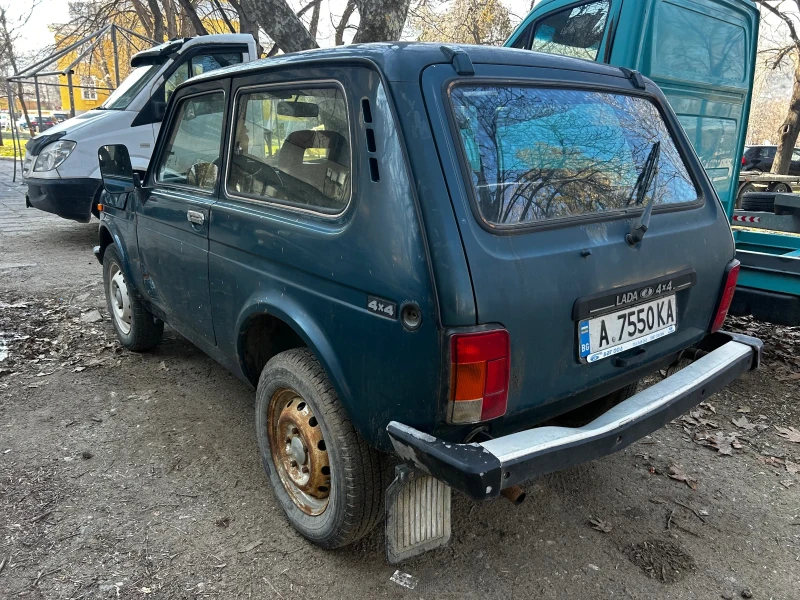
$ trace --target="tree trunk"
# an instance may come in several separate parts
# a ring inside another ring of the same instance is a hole
[[[178,0],[179,5],[183,9],[184,17],[188,19],[191,23],[196,35],[208,35],[208,32],[202,22],[197,12],[195,7],[191,4],[190,0]]]
[[[176,15],[175,7],[173,3],[174,0],[164,0],[163,2],[165,19],[168,39],[172,39],[178,37],[179,33]]]
[[[772,167],[771,172],[775,174],[787,174],[796,142],[800,131],[800,59],[796,59],[792,94],[789,109],[783,124],[778,132],[778,145],[776,155]]]
[[[155,37],[155,32],[149,21],[150,21],[151,14],[143,5],[140,0],[132,0],[132,4],[144,30],[146,36],[159,42],[163,41],[163,34],[161,39]],[[162,30],[163,28],[163,21],[162,23]]]
[[[165,31],[163,15],[159,7],[157,0],[147,0],[148,6],[152,15],[153,21],[153,38],[158,43],[164,42]]]
[[[220,14],[230,33],[236,33],[236,29],[228,17],[227,13],[225,11],[218,0],[213,0],[213,3],[217,11]]]
[[[316,39],[320,14],[321,0],[314,5],[311,20],[309,26],[309,32],[310,36]]]
[[[236,0],[229,0],[229,2],[236,12],[238,17],[239,25],[239,31],[242,33],[250,33],[256,41],[257,57],[261,57],[263,50],[259,41],[259,29],[252,16],[245,7],[244,7]]]
[[[241,0],[242,7],[253,17],[254,22],[266,32],[284,52],[292,52],[319,47],[317,43],[285,0]]]
[[[359,28],[352,42],[357,43],[385,41],[391,41],[399,39],[403,29],[409,8],[410,0],[355,0],[360,16]]]
[[[348,24],[350,18],[355,10],[355,0],[348,0],[339,22],[335,28],[335,42],[336,46],[344,44],[343,36]]]

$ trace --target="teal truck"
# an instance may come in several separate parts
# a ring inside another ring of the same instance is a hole
[[[628,69],[632,76],[641,73],[656,82],[665,94],[705,168],[731,221],[741,270],[731,312],[735,314],[751,314],[761,319],[788,325],[800,325],[800,237],[771,231],[753,229],[775,220],[776,215],[734,214],[742,155],[748,123],[757,49],[759,12],[755,3],[748,0],[541,0],[506,42],[506,46],[586,59]],[[800,210],[787,198],[786,218],[800,232]]]

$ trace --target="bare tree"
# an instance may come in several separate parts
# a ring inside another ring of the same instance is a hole
[[[344,45],[344,33],[348,26],[349,21],[353,14],[356,8],[355,0],[348,0],[338,23],[335,27],[335,45]]]
[[[787,29],[789,41],[782,46],[775,48],[773,64],[775,69],[789,59],[794,61],[793,89],[787,113],[778,132],[777,151],[772,168],[772,173],[781,174],[788,173],[792,155],[800,130],[800,37],[797,30],[800,25],[800,0],[756,0],[761,7],[768,13],[781,20]]]
[[[359,12],[360,20],[357,32],[352,43],[359,43],[395,40],[399,39],[407,17],[410,4],[410,0],[354,0]]]
[[[33,2],[28,11],[13,25],[9,23],[6,6],[0,5],[0,67],[7,73],[9,69],[15,74],[19,72],[19,63],[20,59],[17,49],[17,43],[23,27],[28,23],[34,10],[38,4],[38,0]],[[18,98],[24,117],[28,127],[28,131],[32,133],[31,122],[26,103],[24,88],[20,81],[16,85]],[[14,112],[14,107],[9,105],[9,114],[11,119]]]

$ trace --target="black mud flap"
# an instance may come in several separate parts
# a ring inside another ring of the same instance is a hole
[[[451,488],[430,476],[405,465],[396,466],[396,477],[387,490],[386,501],[386,517],[385,522],[387,559],[390,564],[395,564],[448,543],[451,535]]]

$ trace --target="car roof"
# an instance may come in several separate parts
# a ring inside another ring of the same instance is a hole
[[[419,81],[421,71],[431,64],[451,63],[452,52],[465,52],[473,64],[491,64],[562,69],[607,75],[624,78],[621,69],[590,61],[519,49],[489,46],[416,42],[383,42],[379,43],[357,44],[296,52],[214,70],[191,78],[184,85],[237,75],[244,76],[287,66],[316,66],[330,62],[365,61],[372,63],[391,81]]]

